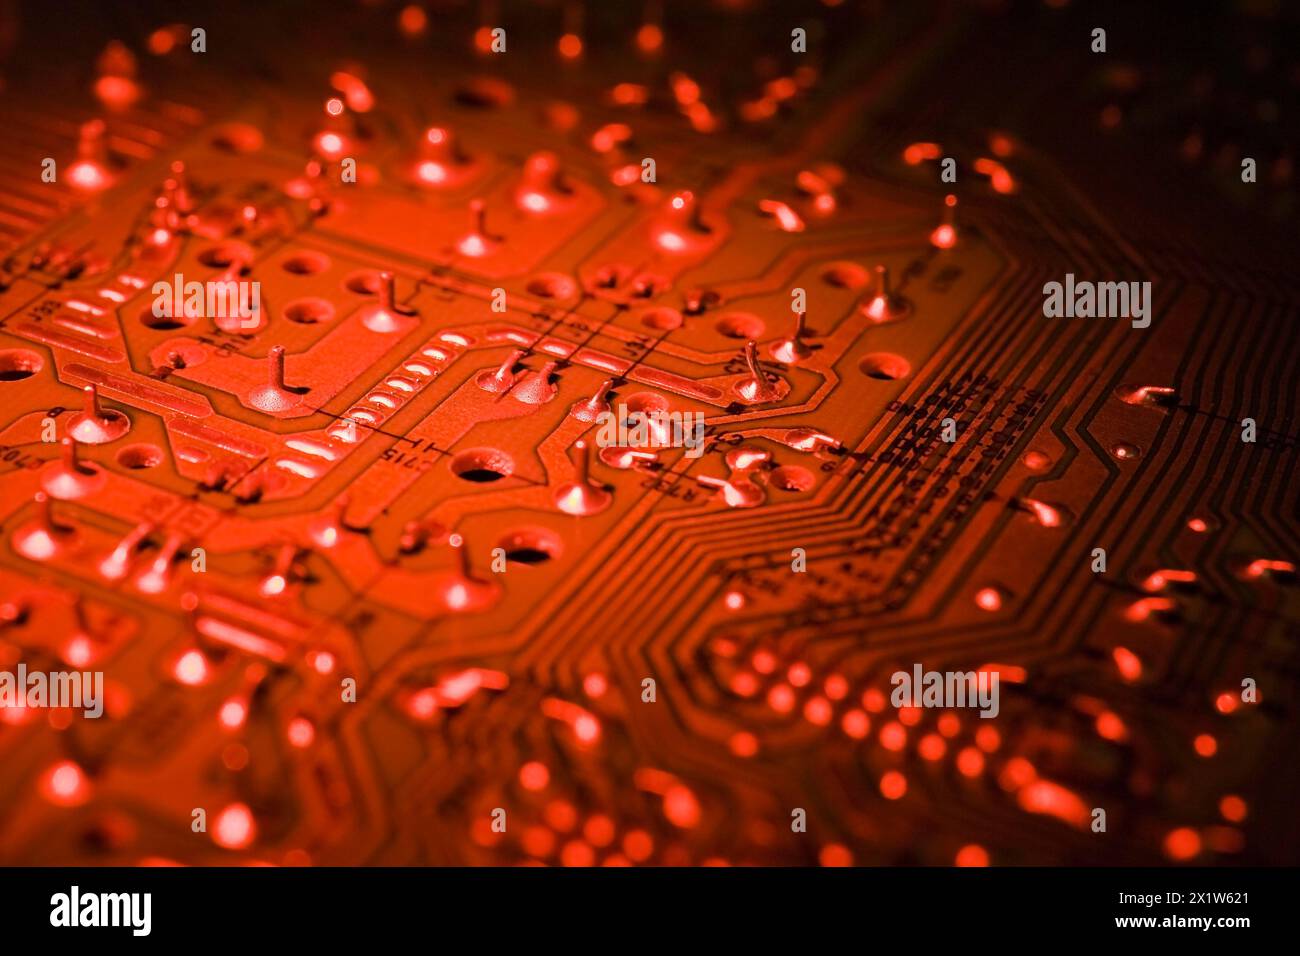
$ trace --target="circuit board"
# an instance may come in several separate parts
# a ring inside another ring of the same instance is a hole
[[[1277,4],[1225,4],[1193,20],[1127,3],[517,3],[86,4],[0,6],[0,668],[103,673],[103,716],[66,708],[0,707],[0,862],[12,864],[551,865],[1213,864],[1297,862],[1297,452],[1296,19]],[[895,702],[893,676],[913,669],[999,676],[998,713]],[[1150,284],[1148,325],[1126,316],[1048,316],[1044,288],[1066,280]],[[213,307],[213,287],[252,292],[248,309]]]

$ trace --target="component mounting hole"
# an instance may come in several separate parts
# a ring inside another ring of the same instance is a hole
[[[288,303],[284,310],[284,316],[287,320],[300,324],[314,324],[328,321],[334,317],[334,308],[327,300],[316,298],[303,298]]]
[[[859,369],[869,377],[880,380],[896,380],[906,377],[911,371],[909,363],[901,356],[891,353],[880,352],[869,354],[859,361]]]
[[[324,271],[330,267],[330,258],[320,253],[309,251],[301,251],[284,260],[281,266],[288,272],[298,275],[313,275]]]
[[[867,284],[869,277],[867,270],[863,267],[855,263],[844,261],[830,263],[822,274],[823,280],[834,286],[849,289],[859,289]]]
[[[745,340],[752,340],[761,338],[765,330],[765,325],[759,317],[748,313],[734,312],[721,316],[715,326],[718,332],[730,338]]]
[[[344,285],[347,290],[356,294],[365,295],[375,295],[380,291],[382,280],[379,272],[371,270],[366,270],[354,273],[345,280]]]
[[[528,281],[526,288],[529,293],[540,298],[553,299],[568,299],[577,293],[577,284],[571,277],[558,273],[548,273],[534,277]]]
[[[532,565],[544,563],[558,556],[561,549],[560,537],[546,528],[526,528],[513,531],[499,541],[498,546],[504,550],[508,561]]]
[[[146,327],[160,331],[174,331],[192,324],[196,320],[184,314],[185,303],[181,302],[177,305],[173,305],[173,315],[156,315],[152,304],[144,309],[139,316],[139,321]]]
[[[252,248],[245,243],[233,241],[218,244],[202,251],[198,257],[200,262],[207,267],[226,269],[237,261],[241,263],[241,275],[250,271],[254,256]]]
[[[140,443],[127,446],[118,451],[116,458],[117,462],[124,467],[135,470],[152,468],[158,466],[163,460],[163,450],[158,446],[147,443]]]
[[[496,481],[513,473],[515,465],[509,455],[499,450],[488,448],[478,448],[459,453],[453,459],[451,465],[453,473],[464,480],[483,483]]]
[[[44,364],[40,355],[33,351],[25,349],[9,349],[0,351],[0,382],[10,382],[22,380],[30,377],[42,369]]]

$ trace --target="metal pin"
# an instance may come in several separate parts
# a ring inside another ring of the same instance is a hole
[[[172,565],[183,544],[183,538],[177,534],[170,534],[165,540],[159,553],[152,561],[149,568],[136,581],[136,586],[143,592],[155,594],[165,590],[170,581]]]
[[[421,153],[426,159],[444,166],[459,162],[459,157],[453,132],[447,127],[431,127],[426,132],[421,142]]]
[[[750,379],[742,382],[736,387],[739,393],[748,400],[755,403],[771,401],[778,397],[776,391],[767,380],[758,357],[757,343],[751,340],[746,343],[745,354],[746,362],[750,372]]]
[[[283,412],[293,407],[299,402],[298,393],[306,392],[307,388],[290,388],[285,383],[285,350],[283,346],[276,345],[269,349],[267,367],[267,384],[253,390],[248,397],[252,406],[266,412]]]
[[[558,394],[558,388],[549,381],[559,363],[555,361],[547,361],[538,372],[527,376],[510,393],[511,397],[527,404],[540,405],[553,399]]]
[[[119,580],[126,575],[131,558],[146,538],[153,532],[155,525],[151,522],[142,522],[126,534],[117,544],[112,551],[99,565],[100,573],[109,580]]]
[[[82,124],[79,129],[78,144],[77,150],[79,159],[102,165],[106,158],[106,123],[101,119],[93,119]]]
[[[476,380],[476,384],[485,391],[496,394],[500,394],[509,390],[514,383],[513,367],[525,354],[524,349],[514,349],[495,371],[485,371],[479,374]]]
[[[864,308],[866,315],[875,322],[882,322],[900,318],[910,311],[910,304],[900,296],[895,295],[892,288],[888,266],[881,264],[875,267],[874,274],[873,291]]]
[[[185,166],[182,161],[178,160],[171,164],[171,177],[165,181],[164,186],[165,194],[171,207],[181,214],[187,214],[193,211],[193,204],[189,189]]]
[[[283,346],[272,346],[268,353],[269,369],[268,384],[274,389],[281,391],[286,391],[285,378],[285,350]]]
[[[463,537],[459,534],[453,533],[448,540],[449,545],[455,553],[461,577],[473,581],[473,576],[469,551],[465,544]]]
[[[470,202],[469,207],[471,227],[470,232],[459,240],[457,244],[458,251],[467,256],[474,257],[481,257],[491,252],[496,240],[488,233],[486,223],[486,208],[484,200],[477,198]]]
[[[930,238],[931,243],[939,249],[951,249],[957,242],[957,231],[955,221],[955,211],[957,204],[957,197],[950,193],[945,199],[944,213],[941,224],[932,231]]]
[[[51,497],[44,492],[35,492],[34,501],[36,505],[37,521],[40,528],[53,536],[67,530],[56,522],[54,517]]]
[[[55,557],[75,534],[75,529],[59,524],[53,513],[51,497],[43,491],[37,491],[34,497],[36,517],[16,532],[13,541],[15,550],[31,560],[42,561]]]
[[[62,463],[65,470],[70,473],[87,475],[94,474],[94,469],[82,465],[79,457],[77,441],[68,435],[61,440],[62,452]]]
[[[606,508],[612,503],[613,496],[609,491],[590,480],[590,458],[589,449],[585,441],[579,439],[569,451],[569,457],[573,465],[575,473],[573,481],[563,483],[556,490],[555,496],[556,506],[563,512],[577,516],[596,514]]]
[[[614,378],[604,379],[590,397],[573,405],[570,410],[570,415],[580,421],[591,422],[610,410],[610,406],[605,397],[612,388],[614,383]]]
[[[801,339],[806,332],[806,312],[801,311],[796,315],[795,328],[792,336],[782,340],[772,347],[772,354],[779,361],[789,364],[793,364],[811,357],[814,352]]]
[[[52,497],[62,499],[74,499],[83,497],[97,491],[105,482],[106,476],[101,469],[80,459],[77,440],[69,435],[61,439],[61,460],[45,465],[41,477],[42,488]]]
[[[631,469],[638,464],[652,465],[658,462],[657,452],[630,449],[620,446],[608,446],[600,450],[599,455],[600,460],[606,465],[623,470]]]

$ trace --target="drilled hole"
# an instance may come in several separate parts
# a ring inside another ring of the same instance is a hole
[[[143,325],[149,328],[162,331],[174,331],[192,324],[195,320],[185,315],[184,310],[185,304],[182,302],[173,304],[174,315],[156,315],[152,304],[141,312],[139,320]]]
[[[907,376],[911,371],[909,363],[901,356],[891,353],[870,353],[859,362],[859,369],[869,377],[880,380],[896,380]]]
[[[304,251],[291,256],[282,262],[282,267],[288,272],[298,275],[312,275],[325,271],[330,265],[330,259],[325,255],[314,252]]]
[[[284,316],[287,320],[300,324],[314,324],[331,320],[334,316],[334,308],[327,300],[316,298],[304,298],[288,303],[284,310]]]
[[[40,355],[34,351],[23,349],[0,350],[0,381],[9,382],[22,380],[30,377],[43,368],[43,361]]]
[[[382,283],[379,271],[367,270],[351,274],[346,280],[344,284],[348,291],[362,295],[373,295],[379,293]]]
[[[717,322],[715,327],[721,334],[730,338],[745,340],[751,340],[761,338],[765,330],[765,325],[759,317],[748,313],[737,312],[724,315]]]
[[[244,264],[240,272],[247,273],[254,258],[253,250],[246,244],[239,242],[226,242],[203,250],[198,257],[201,264],[214,268],[227,268],[237,261]]]
[[[573,296],[577,290],[576,282],[568,276],[556,273],[550,273],[533,277],[527,284],[526,288],[529,293],[541,298],[554,299],[564,299]]]
[[[483,483],[496,481],[513,473],[514,463],[507,453],[495,449],[480,448],[466,451],[455,456],[451,464],[453,473],[464,480]]]
[[[561,549],[560,538],[554,533],[544,528],[527,528],[513,531],[500,541],[498,545],[504,550],[508,561],[534,565],[543,563],[558,556]]]
[[[148,469],[158,466],[163,460],[163,450],[154,444],[142,443],[127,446],[118,451],[116,458],[117,462],[124,467],[131,469]]]
[[[834,286],[850,289],[857,289],[866,285],[869,278],[867,270],[863,267],[851,262],[833,262],[822,273],[823,280]]]

